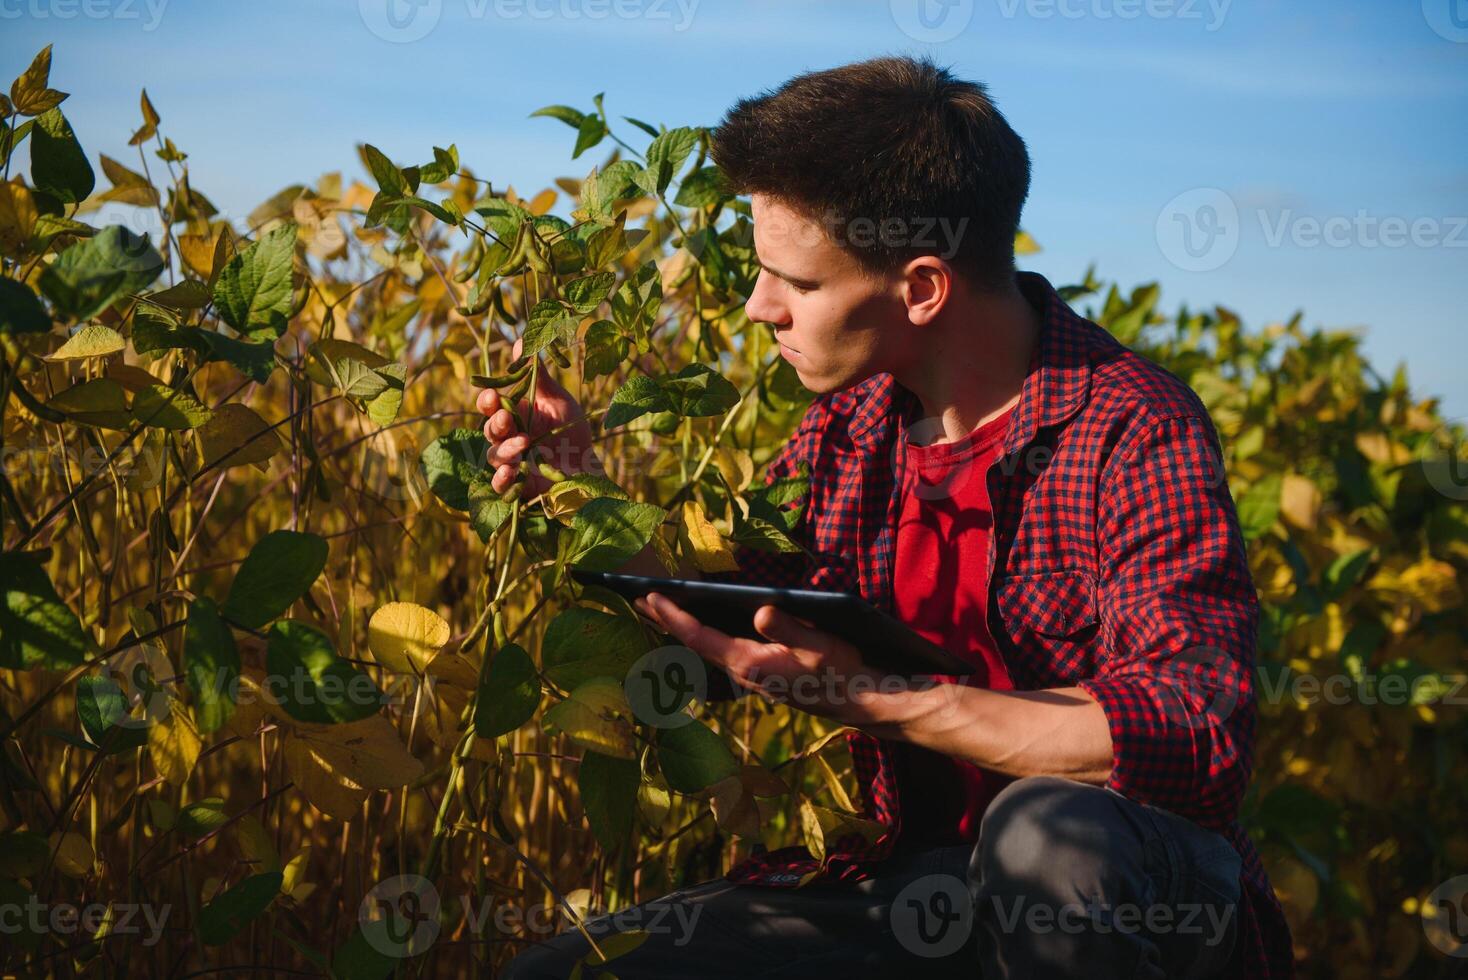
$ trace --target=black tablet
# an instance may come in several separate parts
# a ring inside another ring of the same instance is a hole
[[[816,627],[844,639],[860,650],[866,664],[892,674],[906,676],[929,674],[969,675],[975,668],[915,632],[911,628],[857,596],[848,593],[792,589],[572,570],[572,577],[583,585],[603,587],[631,600],[655,591],[669,598],[700,621],[730,635],[764,640],[753,625],[753,613],[767,603],[809,622]]]

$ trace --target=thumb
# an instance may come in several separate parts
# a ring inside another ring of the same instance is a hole
[[[824,634],[814,629],[813,625],[772,605],[764,605],[755,613],[754,624],[757,630],[768,639],[791,646],[796,646],[812,649],[825,649]]]

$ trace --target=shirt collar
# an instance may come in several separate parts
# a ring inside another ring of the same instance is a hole
[[[1035,272],[1022,271],[1017,274],[1017,284],[1024,295],[1043,314],[1040,340],[1005,439],[1004,454],[1016,453],[1034,438],[1039,428],[1063,424],[1083,406],[1089,394],[1091,371],[1091,344],[1084,327],[1088,322],[1073,312],[1045,277]],[[922,409],[917,396],[887,373],[880,373],[850,391],[857,401],[848,429],[853,445],[864,451],[876,450],[892,432],[895,419],[898,434],[919,419]]]

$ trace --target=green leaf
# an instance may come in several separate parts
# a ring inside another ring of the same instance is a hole
[[[148,739],[148,728],[142,720],[130,716],[126,697],[116,682],[110,677],[102,675],[89,675],[78,680],[75,694],[77,715],[84,732],[92,744],[108,754],[121,753],[146,744]]]
[[[739,771],[738,761],[720,737],[700,721],[695,719],[690,722],[676,727],[659,729],[657,736],[657,757],[660,768],[670,788],[681,793],[694,793]]]
[[[717,166],[705,166],[691,173],[682,182],[674,201],[677,205],[687,207],[701,207],[715,205],[732,196],[728,190],[721,171]]]
[[[272,625],[267,638],[267,672],[280,690],[279,704],[291,717],[304,722],[328,724],[358,721],[378,713],[382,704],[382,693],[368,676],[337,656],[330,640],[324,633],[302,622],[281,619]]]
[[[583,361],[583,380],[588,381],[596,377],[613,374],[627,360],[630,350],[629,342],[616,325],[609,320],[598,320],[589,327],[586,333]]]
[[[0,669],[27,670],[35,668],[62,669],[76,666],[86,660],[90,644],[77,617],[57,594],[44,568],[30,556],[18,553],[0,555],[0,585],[5,601],[0,610]]]
[[[625,424],[645,414],[672,410],[672,404],[667,395],[656,380],[642,375],[636,375],[628,379],[613,396],[602,424],[604,430],[612,429]]]
[[[585,116],[578,128],[578,135],[572,158],[576,159],[585,151],[596,146],[604,139],[607,134],[606,126],[598,116]]]
[[[720,374],[704,364],[694,363],[686,366],[673,376],[661,379],[660,386],[667,396],[674,412],[685,417],[708,417],[722,414],[735,406],[739,400],[739,390]]]
[[[139,292],[154,281],[163,271],[164,262],[146,235],[135,235],[123,226],[113,225],[68,247],[42,272],[39,284],[42,291],[66,319],[85,320],[98,314],[129,294]]]
[[[257,343],[231,338],[215,332],[200,330],[199,334],[201,342],[208,348],[208,360],[226,362],[257,382],[264,383],[276,367],[274,339],[266,339]]]
[[[568,343],[574,340],[580,319],[566,310],[561,304],[553,299],[546,299],[539,302],[531,311],[524,336],[523,355],[533,357],[556,341]]]
[[[579,129],[586,116],[580,111],[571,107],[562,105],[550,105],[537,110],[531,113],[529,118],[543,116],[558,119],[574,129]]]
[[[587,570],[613,571],[640,552],[647,544],[655,529],[665,517],[664,510],[654,505],[608,498],[598,498],[581,507],[574,518],[566,553],[568,563]]]
[[[615,273],[603,272],[574,280],[565,286],[565,297],[579,313],[590,314],[607,298],[616,281]]]
[[[485,469],[473,474],[468,487],[469,512],[471,525],[482,541],[487,543],[496,530],[510,518],[516,506],[516,501],[507,500],[492,488],[492,471]]]
[[[180,391],[176,392],[162,385],[152,385],[136,394],[133,403],[133,415],[141,425],[172,430],[185,430],[195,428],[208,422],[213,413],[186,392]]]
[[[331,970],[334,975],[345,980],[382,980],[394,972],[401,960],[389,955],[378,948],[382,940],[378,937],[369,938],[360,925],[353,929],[347,940],[334,952],[331,963]],[[399,913],[394,909],[388,909],[388,918],[374,924],[374,928],[385,929]]]
[[[578,785],[585,814],[594,836],[604,849],[613,850],[627,842],[632,834],[640,776],[639,765],[635,760],[620,759],[593,751],[586,751],[581,761],[578,774]]]
[[[494,738],[518,729],[533,717],[541,701],[541,685],[535,666],[527,652],[517,644],[512,643],[501,648],[488,665],[479,688],[474,714],[474,727],[477,735],[484,738]]]
[[[48,332],[52,325],[50,317],[45,311],[35,293],[25,284],[12,279],[0,277],[0,334],[14,334]]]
[[[572,690],[595,677],[612,678],[621,684],[633,666],[650,648],[642,627],[634,620],[581,606],[574,606],[564,610],[554,618],[546,629],[542,645],[542,660],[546,677],[564,690]]]
[[[1360,581],[1370,564],[1374,554],[1374,548],[1364,548],[1336,558],[1327,568],[1323,574],[1328,598],[1338,598]]]
[[[224,800],[219,797],[209,797],[184,806],[176,816],[175,826],[185,838],[198,839],[226,825],[229,819]]]
[[[36,118],[31,135],[31,176],[36,191],[64,204],[79,204],[91,194],[95,185],[95,174],[68,121],[58,108],[52,108]]]
[[[199,911],[198,928],[200,938],[206,945],[217,946],[228,942],[239,934],[249,922],[264,913],[280,892],[283,876],[281,871],[270,871],[248,877],[226,891]]]
[[[420,467],[431,490],[447,507],[468,512],[471,508],[469,487],[476,474],[486,469],[488,443],[480,430],[460,428],[441,436],[424,449],[420,457]]]
[[[129,430],[132,417],[127,405],[125,389],[113,378],[98,378],[74,386],[60,393],[46,403],[47,407],[60,411],[77,423],[121,430]]]
[[[395,197],[401,197],[408,193],[407,183],[401,170],[384,154],[371,144],[364,144],[362,150],[369,169],[382,192]]]
[[[10,831],[0,835],[0,878],[30,878],[40,873],[50,861],[50,846],[45,836],[31,831]]]
[[[307,592],[325,566],[329,549],[326,540],[315,534],[277,529],[267,534],[256,543],[236,574],[222,610],[224,617],[246,628],[257,629],[288,610],[293,603]]]
[[[199,596],[190,604],[187,618],[184,647],[185,680],[194,697],[196,723],[200,732],[206,734],[216,731],[228,721],[235,707],[235,695],[240,669],[240,660],[233,634],[220,616],[216,603],[207,596]]]
[[[292,308],[292,267],[298,226],[286,224],[268,233],[231,260],[220,273],[214,288],[215,304],[225,322],[251,340],[276,339],[285,331]]]
[[[1252,540],[1267,531],[1278,519],[1281,499],[1282,477],[1276,473],[1265,477],[1249,487],[1239,499],[1237,507],[1239,521],[1245,538]]]

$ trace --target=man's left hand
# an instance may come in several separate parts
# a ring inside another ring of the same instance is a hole
[[[725,670],[737,685],[793,707],[880,735],[894,735],[902,721],[919,709],[918,694],[911,686],[866,665],[855,646],[771,605],[761,606],[754,615],[754,628],[770,642],[731,636],[700,622],[670,599],[655,592],[634,601],[635,607],[669,634],[715,666]]]

